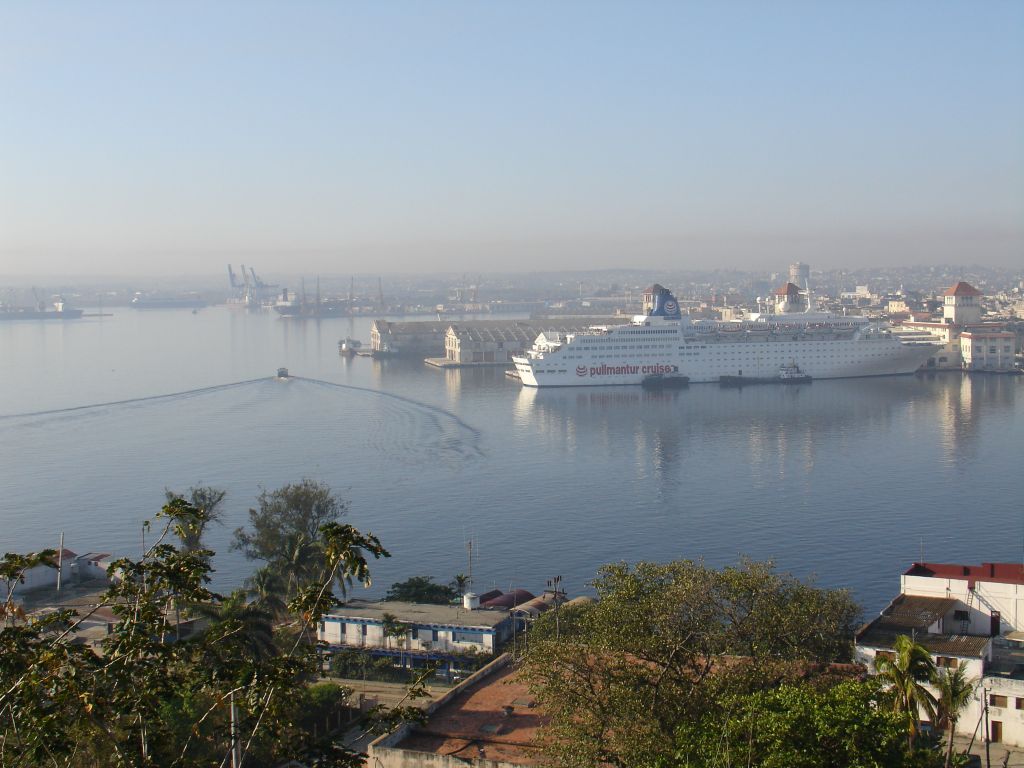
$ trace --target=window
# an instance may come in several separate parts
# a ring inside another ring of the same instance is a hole
[[[882,650],[876,652],[876,661],[879,659],[887,659],[890,661],[895,661],[895,653],[890,651],[880,651]]]
[[[954,620],[959,622],[968,621],[969,619],[969,611],[965,610],[954,610]]]
[[[1024,698],[1017,697],[1015,700],[1015,708],[1018,710],[1024,710]]]
[[[953,657],[937,656],[935,660],[936,666],[951,669],[956,669],[959,663],[958,659]]]
[[[453,633],[453,642],[460,643],[473,643],[481,645],[483,644],[483,633],[479,632],[455,630]]]
[[[1007,696],[1004,695],[990,694],[989,701],[989,705],[997,707],[1007,707]]]

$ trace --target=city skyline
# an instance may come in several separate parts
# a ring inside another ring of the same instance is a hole
[[[0,98],[7,107],[0,125],[0,274],[216,274],[228,260],[258,263],[264,271],[340,273],[600,269],[772,268],[799,259],[821,267],[948,263],[1014,266],[1024,250],[1024,6],[1014,3],[790,4],[591,4],[491,6],[451,3],[430,7],[296,4],[136,6],[116,2],[80,8],[39,3],[0,9]]]

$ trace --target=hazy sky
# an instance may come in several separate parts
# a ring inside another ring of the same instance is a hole
[[[688,266],[777,267],[797,257],[816,266],[930,262],[1024,264],[1024,4],[1021,0],[793,2],[375,2],[9,2],[0,3],[0,274],[220,272],[229,258],[268,271],[344,272]]]

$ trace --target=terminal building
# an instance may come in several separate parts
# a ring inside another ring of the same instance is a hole
[[[912,312],[908,320],[902,322],[897,332],[904,337],[932,338],[943,345],[926,363],[924,369],[941,370],[960,370],[982,372],[1009,372],[1015,369],[1016,335],[1007,331],[1004,324],[982,321],[981,291],[964,281],[959,281],[944,292],[941,319]]]

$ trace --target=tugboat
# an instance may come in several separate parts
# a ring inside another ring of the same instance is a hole
[[[357,354],[362,347],[361,341],[347,337],[343,340],[339,341],[338,346],[340,355],[351,357]]]
[[[723,387],[739,388],[746,385],[763,384],[785,384],[789,385],[809,383],[813,380],[809,374],[803,373],[795,363],[791,361],[787,364],[781,364],[778,375],[771,377],[746,377],[741,374],[734,376],[721,376],[718,383]]]
[[[802,372],[796,364],[791,362],[780,367],[778,379],[779,383],[786,384],[796,384],[809,383],[813,380],[810,375]]]
[[[675,389],[687,387],[689,383],[689,377],[677,374],[652,374],[645,377],[641,382],[641,387],[645,389],[657,390],[668,389]]]
[[[288,369],[285,367],[281,367],[277,369],[276,377],[280,380],[289,380],[290,376]]]

